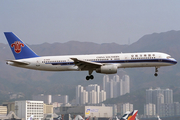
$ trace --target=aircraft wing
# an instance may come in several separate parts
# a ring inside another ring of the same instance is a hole
[[[29,65],[29,63],[25,62],[18,61],[14,60],[6,60],[7,62],[5,63],[9,64],[9,62],[20,65]]]
[[[75,58],[69,58],[73,60],[75,65],[79,67],[80,70],[85,70],[94,69],[98,68],[104,64],[95,62],[87,61],[86,61]]]

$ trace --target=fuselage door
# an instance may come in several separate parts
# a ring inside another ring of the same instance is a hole
[[[159,60],[157,61],[162,62],[162,58],[160,54],[159,57],[158,55],[159,59]]]
[[[40,63],[38,59],[36,62],[36,66],[39,67],[40,65]]]

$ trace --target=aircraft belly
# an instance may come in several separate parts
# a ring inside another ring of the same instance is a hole
[[[43,70],[50,71],[77,71],[77,67],[73,65],[68,65],[64,66],[58,65],[50,65],[46,66],[40,68]]]
[[[136,67],[150,67],[163,66],[168,66],[172,65],[172,64],[161,62],[151,62],[153,63],[149,62],[144,62],[142,63],[125,63],[121,64],[120,68],[129,68],[133,67],[131,68]]]

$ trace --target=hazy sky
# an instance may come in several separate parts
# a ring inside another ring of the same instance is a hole
[[[25,42],[29,44],[40,44],[46,42],[51,43],[58,42],[62,43],[73,40],[80,41],[85,41],[99,43],[109,43],[114,42],[120,44],[128,44],[128,40],[132,43],[136,41],[144,35],[147,34],[164,32],[172,30],[180,30],[180,0],[0,0],[0,43],[7,43],[3,33],[5,31],[12,31],[17,35]]]

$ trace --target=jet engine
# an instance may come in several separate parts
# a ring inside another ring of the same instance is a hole
[[[117,66],[113,65],[104,65],[106,66],[101,66],[101,67],[96,69],[97,74],[98,73],[109,74],[113,74],[117,73]]]

